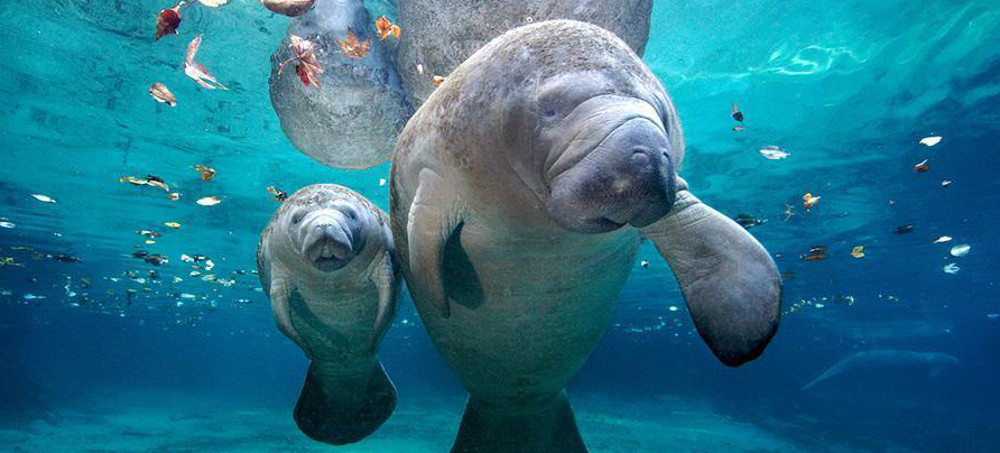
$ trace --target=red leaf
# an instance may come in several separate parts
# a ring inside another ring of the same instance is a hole
[[[186,2],[182,1],[173,7],[163,10],[158,14],[157,25],[155,36],[157,40],[166,35],[171,34],[177,34],[177,29],[181,21],[180,12],[180,7]]]

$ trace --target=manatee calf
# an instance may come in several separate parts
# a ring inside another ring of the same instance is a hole
[[[360,0],[320,0],[308,12],[292,20],[287,33],[316,43],[318,63],[324,72],[318,75],[319,86],[305,86],[290,63],[279,75],[278,67],[293,56],[289,38],[284,39],[272,57],[272,70],[269,83],[271,101],[285,134],[294,146],[309,156],[326,165],[341,168],[366,168],[389,160],[397,134],[404,126],[412,111],[386,44],[375,36],[374,21]],[[362,42],[369,41],[368,54],[359,58],[344,55],[337,40],[347,40],[348,29]]]
[[[947,369],[960,363],[956,357],[943,353],[885,349],[860,352],[852,354],[844,358],[804,386],[801,390],[806,391],[829,379],[841,376],[849,376],[867,373],[883,373],[891,371],[905,374],[910,377],[923,375],[932,378],[937,377]]]
[[[422,103],[435,88],[432,82],[434,75],[446,76],[470,55],[491,40],[506,31],[531,22],[558,19],[570,19],[589,22],[607,29],[624,39],[641,57],[648,39],[652,0],[557,0],[501,1],[425,0],[398,0],[399,21],[404,28],[400,41],[397,62],[408,94],[418,103]]]
[[[391,224],[405,278],[422,319],[441,354],[471,395],[452,452],[585,452],[564,387],[584,363],[603,332],[633,264],[642,237],[652,240],[675,274],[699,333],[722,362],[734,367],[759,356],[776,331],[780,310],[780,276],[769,254],[744,228],[696,199],[676,174],[685,154],[680,119],[663,87],[628,45],[609,31],[586,23],[562,20],[536,23],[509,31],[483,47],[458,67],[415,114],[399,137],[391,168]]]
[[[341,186],[324,184],[305,187],[287,199],[273,216],[261,235],[257,258],[262,285],[269,295],[279,329],[299,346],[311,360],[304,385],[294,411],[295,420],[301,430],[313,439],[337,445],[359,441],[375,431],[391,414],[395,406],[396,392],[377,357],[378,347],[394,316],[399,279],[398,271],[393,261],[393,245],[384,213],[361,195]]]

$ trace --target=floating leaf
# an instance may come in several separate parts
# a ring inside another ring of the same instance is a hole
[[[948,180],[942,180],[941,182],[941,186],[944,187],[951,185],[952,181]]]
[[[216,173],[214,169],[201,165],[197,165],[193,167],[200,173],[200,178],[205,181],[211,181],[214,177]]]
[[[927,158],[921,162],[914,166],[913,169],[915,172],[922,173],[926,172],[930,169]]]
[[[181,21],[180,12],[180,8],[187,2],[181,1],[173,7],[162,10],[158,13],[155,39],[157,40],[166,35],[171,34],[177,34],[177,29]]]
[[[180,199],[181,198],[181,194],[179,193],[171,193],[167,195],[168,199],[175,201]]]
[[[808,253],[800,256],[801,259],[808,261],[819,261],[824,259],[827,257],[826,252],[828,248],[826,245],[818,245],[811,247]]]
[[[803,197],[804,204],[804,208],[808,211],[818,203],[821,197],[819,196],[814,196],[810,193],[806,193]]]
[[[214,196],[207,196],[209,197],[204,197],[197,200],[197,204],[204,206],[213,206],[219,204],[222,200]]]
[[[933,243],[943,243],[951,241],[953,238],[949,236],[940,236],[940,237],[936,239]]]
[[[196,0],[200,3],[205,6],[215,8],[227,4],[229,0]]]
[[[136,231],[136,234],[150,238],[155,239],[160,237],[161,235],[160,234],[150,230],[138,230],[140,231]]]
[[[127,182],[134,185],[143,185],[157,187],[169,192],[170,190],[169,186],[159,177],[152,175],[148,175],[144,178],[140,178],[129,176],[119,178],[119,182]]]
[[[861,259],[865,256],[864,249],[865,251],[865,247],[861,245],[852,248],[851,255],[853,257],[857,259]]]
[[[961,268],[955,263],[950,263],[946,265],[941,269],[946,273],[951,274],[955,274],[959,272]]]
[[[734,221],[746,229],[749,229],[756,226],[763,224],[767,220],[760,220],[749,214],[742,213],[737,215],[734,219]]]
[[[907,234],[911,232],[915,229],[915,225],[913,224],[907,224],[905,225],[899,226],[894,229],[894,234],[898,235],[902,235]]]
[[[971,249],[971,246],[967,244],[959,244],[951,248],[950,254],[955,257],[962,257],[968,254]]]
[[[378,33],[380,40],[386,39],[390,34],[398,39],[400,35],[400,29],[398,25],[393,24],[383,15],[378,18],[375,23],[375,27]]]
[[[341,49],[346,56],[354,58],[360,58],[365,56],[369,53],[371,45],[371,41],[368,39],[362,42],[352,30],[348,29],[347,34],[345,39],[338,39],[336,40]]]
[[[787,158],[791,154],[787,152],[776,146],[765,146],[759,150],[759,153],[766,158],[772,160],[779,160]]]
[[[40,194],[32,194],[31,196],[35,198],[37,200],[41,202],[48,203],[56,203],[58,202],[54,199],[46,195]]]
[[[293,61],[298,61],[296,68],[296,72],[302,82],[307,86],[312,85],[319,89],[319,81],[316,75],[325,73],[323,69],[320,65],[316,55],[315,43],[292,34],[289,38],[290,42],[289,46],[293,53],[293,56],[279,65],[278,70],[278,74],[282,73],[284,66]]]
[[[746,128],[744,126],[740,125],[735,125],[737,126],[733,126],[732,130],[737,132],[744,131]]]
[[[176,222],[165,222],[164,225],[171,228],[178,229],[181,227],[181,224]]]
[[[11,229],[15,228],[16,224],[6,221],[0,221],[0,228]]]
[[[432,79],[432,84],[436,87],[438,87],[443,84],[446,79],[445,77],[438,75],[434,75]]]
[[[744,116],[742,112],[740,110],[737,104],[733,103],[732,106],[732,115],[733,119],[737,121],[742,123],[744,120]]]
[[[264,6],[271,11],[290,17],[294,17],[299,16],[307,12],[317,0],[261,0]]]
[[[150,87],[149,92],[155,100],[161,103],[166,103],[172,107],[177,105],[176,97],[174,95],[164,84],[157,82]]]
[[[941,142],[942,138],[941,136],[927,136],[929,137],[922,138],[919,143],[929,147],[932,147],[936,145]]]
[[[225,86],[218,82],[214,75],[203,65],[195,60],[195,58],[202,42],[202,35],[198,35],[187,46],[185,63],[184,68],[185,75],[194,80],[204,88],[212,90],[219,88],[223,90],[229,90]]]

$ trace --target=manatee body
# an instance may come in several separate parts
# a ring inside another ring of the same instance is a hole
[[[603,332],[633,264],[642,237],[652,240],[676,275],[699,332],[722,362],[735,366],[758,357],[777,329],[780,307],[780,277],[770,255],[743,228],[696,199],[676,173],[685,153],[683,135],[677,113],[662,86],[626,43],[608,31],[586,23],[564,20],[535,23],[506,32],[472,55],[420,107],[399,137],[391,168],[391,222],[401,266],[418,311],[440,353],[471,395],[452,452],[586,452],[563,388],[584,363]]]
[[[847,356],[805,385],[801,390],[806,391],[832,378],[851,376],[856,376],[862,374],[881,374],[894,371],[898,373],[904,373],[910,377],[922,375],[934,378],[949,368],[957,365],[961,362],[955,357],[948,354],[933,352],[922,352],[903,350],[884,349],[859,352]]]
[[[365,168],[388,161],[397,136],[412,112],[385,40],[380,42],[374,31],[374,21],[360,0],[321,0],[307,13],[291,20],[288,33],[316,43],[318,61],[325,72],[318,76],[320,87],[306,86],[296,73],[294,61],[278,74],[279,65],[293,56],[287,36],[272,56],[272,70],[269,82],[271,102],[285,134],[294,146],[307,155],[326,165],[339,168]],[[348,29],[352,30],[360,41],[371,40],[370,52],[360,58],[345,56],[336,40],[346,38]]]
[[[359,441],[375,431],[391,414],[395,406],[396,392],[377,357],[378,347],[394,316],[399,282],[398,268],[393,261],[393,245],[385,214],[361,195],[338,185],[312,185],[298,191],[283,203],[262,233],[258,249],[258,268],[263,287],[268,292],[279,329],[299,346],[311,360],[304,385],[294,411],[294,417],[300,429],[312,439],[338,445]]]
[[[399,45],[398,67],[408,93],[419,105],[434,91],[433,75],[446,76],[469,56],[492,39],[506,31],[529,23],[555,19],[569,19],[589,22],[611,31],[623,39],[641,56],[648,39],[652,0],[536,0],[530,1],[398,0],[399,22],[404,26]],[[423,72],[418,70],[418,65],[422,66]]]

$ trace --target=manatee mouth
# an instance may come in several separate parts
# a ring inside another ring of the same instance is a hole
[[[302,246],[301,254],[319,271],[333,271],[343,267],[353,258],[355,251],[352,242],[353,236],[350,230],[334,223],[324,222],[318,222],[308,226]]]

